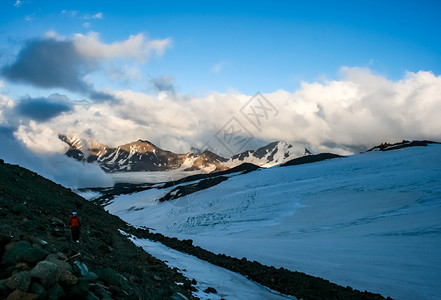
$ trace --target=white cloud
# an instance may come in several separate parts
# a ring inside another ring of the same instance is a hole
[[[78,51],[84,56],[92,58],[129,58],[141,61],[146,61],[152,52],[156,53],[157,55],[162,56],[166,49],[171,46],[171,39],[169,38],[158,40],[148,40],[144,34],[131,35],[127,40],[110,44],[102,43],[99,39],[99,33],[92,32],[87,35],[77,34],[74,37],[74,43]]]
[[[343,153],[349,153],[361,145],[372,146],[384,142],[400,141],[404,139],[425,139],[438,140],[441,136],[441,77],[428,72],[407,73],[405,77],[398,81],[391,81],[382,76],[373,74],[369,69],[351,68],[342,68],[342,79],[320,83],[302,83],[301,88],[293,93],[281,90],[264,95],[279,112],[277,116],[266,121],[259,132],[238,112],[249,100],[251,96],[238,93],[230,94],[212,93],[205,97],[162,93],[156,97],[127,90],[112,92],[118,102],[105,102],[95,103],[77,102],[72,111],[42,123],[30,122],[21,124],[15,135],[30,148],[38,149],[64,151],[63,145],[57,140],[60,133],[99,140],[111,146],[115,146],[141,138],[149,140],[161,147],[178,152],[188,152],[191,146],[199,147],[208,141],[216,142],[214,135],[234,116],[259,140],[269,141],[282,140],[289,142],[304,142],[311,146],[313,151],[329,151]]]
[[[141,80],[143,76],[142,75],[141,71],[135,66],[125,66],[121,67],[112,65],[114,66],[109,66],[107,73],[110,79],[128,84],[130,82],[137,81]]]
[[[16,164],[29,169],[47,178],[67,187],[74,188],[104,186],[113,186],[113,181],[111,176],[107,174],[96,164],[84,164],[61,154],[53,153],[35,153],[31,151],[15,138],[8,128],[0,128],[0,136],[2,143],[0,150],[0,157],[9,163]]]
[[[34,20],[34,17],[35,13],[28,15],[26,15],[24,19],[26,20],[24,21],[30,21]]]
[[[15,4],[13,5],[16,7],[20,7],[22,5],[22,1],[20,0],[16,0]]]
[[[10,121],[15,122],[16,121],[14,117],[15,116],[12,116],[12,120],[9,121],[8,118],[12,109],[14,106],[14,101],[10,98],[4,95],[0,94],[0,126],[7,126],[11,125],[9,124]]]
[[[1,142],[0,153],[0,158],[9,163],[18,164],[26,168],[33,170],[41,175],[65,186],[73,188],[100,186],[109,186],[113,185],[113,179],[95,164],[84,164],[62,155],[66,150],[65,145],[59,141],[54,140],[52,135],[57,133],[49,127],[41,126],[39,127],[35,121],[30,121],[20,125],[24,121],[15,113],[16,101],[4,95],[0,94],[0,138]],[[48,145],[38,149],[43,144],[48,142]],[[47,150],[52,146],[53,150]]]
[[[112,69],[130,75],[125,79],[142,77],[137,66],[146,62],[152,54],[162,55],[167,47],[171,45],[171,39],[167,38],[162,40],[149,40],[142,34],[130,36],[127,40],[108,44],[101,42],[98,33],[93,32],[86,35],[78,34],[71,38],[60,36],[54,31],[46,32],[45,38],[34,39],[28,42],[17,55],[15,62],[3,68],[2,73],[4,77],[13,82],[24,82],[41,88],[61,88],[88,96],[90,100],[99,101],[112,99],[110,95],[102,92],[103,86],[98,91],[94,86],[100,84],[100,77],[110,75],[108,71]],[[34,72],[38,69],[44,69],[44,72]]]
[[[77,15],[78,11],[74,10],[62,10],[61,14],[65,15],[69,15],[73,17]]]
[[[86,15],[85,14],[84,19],[88,20],[89,19],[103,19],[103,17],[104,17],[102,12],[99,12],[93,15]]]
[[[212,72],[217,73],[221,71],[223,67],[223,62],[219,62],[215,64],[212,68]]]
[[[92,23],[86,22],[84,24],[83,22],[83,27],[88,28],[92,25],[90,24]]]
[[[97,13],[90,18],[94,19],[103,19],[103,13],[101,12],[99,12]]]
[[[212,73],[213,72],[214,73],[218,73],[222,71],[228,64],[229,63],[225,61],[221,61],[217,63],[211,68]]]

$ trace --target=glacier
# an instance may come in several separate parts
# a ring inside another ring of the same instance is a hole
[[[264,264],[290,269],[325,278],[335,283],[400,299],[435,299],[441,295],[441,145],[434,144],[426,147],[415,147],[384,152],[376,151],[304,165],[261,169],[247,174],[233,175],[227,180],[215,186],[174,200],[161,203],[156,200],[171,190],[153,189],[129,195],[118,196],[106,209],[133,225],[151,228],[166,235],[186,239],[192,239],[194,244],[213,252],[258,261]]]

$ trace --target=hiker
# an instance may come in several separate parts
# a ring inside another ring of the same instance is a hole
[[[79,243],[80,227],[80,220],[76,212],[72,212],[72,214],[70,218],[69,226],[71,229],[72,236],[72,240],[78,243]]]

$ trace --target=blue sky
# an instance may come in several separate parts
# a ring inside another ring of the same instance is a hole
[[[127,40],[129,36],[144,33],[151,39],[171,39],[171,45],[162,56],[154,57],[143,63],[131,62],[130,67],[136,65],[140,75],[136,80],[112,81],[102,72],[96,72],[89,77],[97,88],[125,89],[151,93],[150,80],[160,77],[172,78],[178,92],[186,94],[204,95],[212,91],[223,92],[237,91],[250,95],[258,91],[266,93],[282,89],[292,92],[298,89],[301,81],[311,82],[338,78],[341,66],[366,67],[392,80],[399,80],[406,71],[431,71],[437,75],[441,72],[441,1],[251,1],[193,1],[189,3],[178,1],[62,1],[5,0],[0,3],[0,62],[3,66],[11,63],[28,39],[42,38],[48,31],[54,31],[61,36],[70,38],[77,33],[97,32],[102,43],[110,43]],[[21,90],[33,96],[46,96],[44,90],[33,90],[28,86],[8,84],[8,93],[18,98]],[[110,63],[118,65],[124,63],[116,59]]]
[[[58,134],[96,140],[111,146],[117,146],[139,139],[147,139],[162,148],[181,153],[209,144],[220,154],[227,148],[216,137],[233,118],[243,125],[240,137],[254,137],[248,150],[278,140],[305,145],[315,152],[353,153],[380,143],[414,139],[438,140],[441,135],[441,1],[190,1],[71,1],[1,0],[0,5],[0,129],[4,127],[31,150],[63,152],[66,146],[58,138]],[[259,110],[249,99],[260,91],[278,112],[261,127],[255,128],[245,112]]]

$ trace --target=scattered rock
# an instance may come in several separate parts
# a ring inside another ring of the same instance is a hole
[[[52,288],[51,287],[48,293],[48,300],[57,300],[65,296],[66,295],[64,291],[59,284],[55,284]]]
[[[45,288],[49,288],[56,284],[58,281],[61,274],[60,270],[57,265],[51,262],[47,261],[41,261],[30,271],[30,275],[34,278],[38,278],[41,282],[42,284]]]
[[[10,236],[5,234],[0,234],[0,247],[2,248],[12,241],[14,239]]]
[[[99,299],[93,292],[89,292],[87,296],[87,300],[99,300]]]
[[[89,290],[90,284],[88,280],[83,278],[79,278],[78,281],[77,285],[75,287],[76,292],[81,295],[87,295],[87,294]]]
[[[27,212],[28,211],[26,206],[22,203],[17,203],[19,204],[14,203],[16,204],[12,204],[10,208],[11,212],[17,215],[25,215]]]
[[[59,255],[55,254],[49,254],[46,259],[46,260],[55,264],[61,269],[64,269],[69,271],[72,272],[72,266],[68,263],[62,260],[58,259],[59,257]]]
[[[15,269],[19,270],[23,270],[26,271],[30,270],[30,268],[28,264],[23,262],[19,262],[21,263],[17,263],[15,266]]]
[[[64,287],[71,287],[77,284],[78,280],[79,279],[75,276],[69,271],[65,269],[61,269],[61,272],[60,277],[58,281],[61,286]]]
[[[7,300],[36,300],[38,299],[38,295],[31,293],[24,292],[17,289],[18,290],[13,291],[7,298]]]
[[[205,289],[204,292],[207,293],[215,293],[216,295],[217,291],[216,289],[212,287],[209,287]]]
[[[93,282],[98,280],[98,275],[93,272],[88,272],[88,274],[82,277],[85,279],[89,281],[89,282]]]
[[[31,293],[38,295],[38,299],[46,299],[47,297],[47,292],[45,288],[39,284],[35,282],[34,281],[31,285],[30,290]]]
[[[65,223],[61,220],[59,218],[53,217],[51,220],[51,225],[60,227],[64,227],[65,225]]]
[[[14,265],[19,262],[19,261],[22,256],[27,250],[31,248],[31,244],[27,241],[25,241],[21,240],[12,245],[12,246],[9,250],[8,248],[10,247],[4,247],[7,249],[2,258],[2,264],[7,265],[7,264]]]
[[[122,286],[123,279],[121,275],[117,272],[111,268],[108,267],[103,269],[98,269],[97,272],[98,277],[110,285]]]
[[[41,249],[35,248],[30,248],[24,252],[20,259],[20,261],[27,263],[30,265],[34,265],[43,260],[47,257],[49,253],[48,252]]]
[[[8,215],[9,211],[5,209],[1,208],[0,209],[0,216],[3,216],[1,217]]]
[[[6,285],[11,289],[18,289],[22,291],[26,291],[29,289],[31,282],[31,277],[28,272],[24,271],[16,274],[10,277],[7,281]]]
[[[114,245],[113,244],[113,238],[112,233],[108,232],[103,232],[103,234],[102,238],[105,243],[110,246]]]
[[[92,285],[91,286],[91,291],[100,299],[110,300],[112,299],[112,295],[105,286],[97,283]]]
[[[8,294],[8,290],[9,290],[6,284],[7,283],[7,279],[2,279],[4,280],[0,280],[0,295],[6,295]]]
[[[176,293],[174,293],[172,297],[173,300],[187,300],[189,299],[182,294],[178,292]]]

